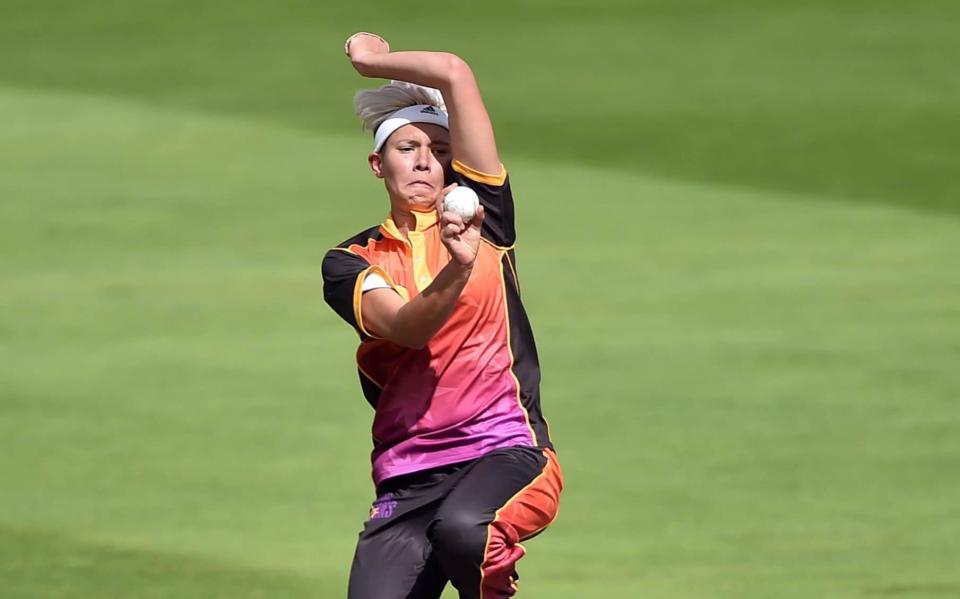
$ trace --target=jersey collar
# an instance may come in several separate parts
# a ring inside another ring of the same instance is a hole
[[[415,218],[416,222],[415,231],[419,232],[423,232],[437,224],[438,220],[438,216],[435,208],[425,212],[417,211],[411,211]],[[404,237],[397,226],[392,216],[392,213],[388,213],[385,221],[381,226],[381,230],[390,237],[403,241],[405,241]]]

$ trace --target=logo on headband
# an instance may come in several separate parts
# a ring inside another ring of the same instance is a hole
[[[438,111],[432,106],[426,106],[425,108],[421,109],[420,113],[426,113],[434,115],[438,115]]]

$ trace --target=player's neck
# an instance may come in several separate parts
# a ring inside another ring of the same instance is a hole
[[[410,209],[402,207],[393,206],[391,209],[391,217],[397,230],[405,239],[409,240],[409,231],[423,231],[436,223],[436,216],[435,209],[424,210],[422,209]]]
[[[405,239],[409,240],[409,230],[416,230],[416,220],[414,215],[409,210],[405,210],[394,207],[391,209],[391,214],[398,231],[402,234]]]

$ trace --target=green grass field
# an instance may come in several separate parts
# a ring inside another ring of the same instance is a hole
[[[960,597],[960,69],[960,7],[951,2],[838,1],[545,2],[430,5],[424,12],[382,1],[334,8],[306,1],[85,3],[4,1],[0,15],[0,597],[343,597],[355,537],[373,499],[368,464],[370,410],[359,393],[353,359],[356,337],[322,302],[319,264],[327,248],[383,218],[388,202],[364,163],[370,141],[351,114],[352,92],[366,85],[341,54],[342,39],[359,28],[381,32],[398,48],[444,48],[470,59],[486,93],[518,201],[519,273],[541,352],[544,405],[568,480],[559,519],[520,563],[524,599]]]

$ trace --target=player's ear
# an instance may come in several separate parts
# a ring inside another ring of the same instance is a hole
[[[372,152],[368,157],[368,162],[371,169],[374,174],[377,178],[384,178],[382,157],[379,152]]]

